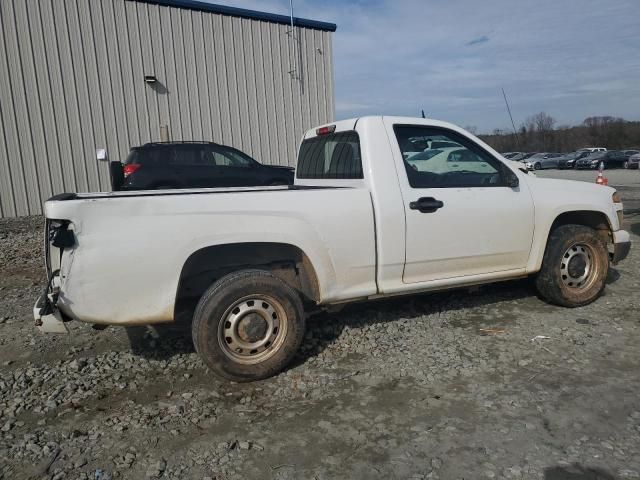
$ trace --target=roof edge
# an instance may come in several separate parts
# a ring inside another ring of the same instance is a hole
[[[228,6],[221,5],[195,0],[125,0],[164,6],[173,7],[226,15],[287,25],[291,25],[291,18],[285,15],[275,14]],[[293,17],[293,22],[294,26],[314,29],[332,32],[336,32],[337,24],[307,19]]]

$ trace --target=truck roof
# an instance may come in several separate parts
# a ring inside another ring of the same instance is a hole
[[[390,119],[394,123],[400,124],[419,125],[438,127],[444,128],[460,132],[465,131],[458,126],[448,122],[430,118],[383,115],[367,115],[365,116],[357,117],[329,122],[325,124],[319,125],[306,131],[304,137],[305,139],[313,137],[317,135],[316,131],[323,127],[336,125],[336,131],[354,130],[359,122],[369,119]]]

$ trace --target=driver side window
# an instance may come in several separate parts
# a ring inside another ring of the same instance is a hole
[[[404,125],[396,125],[394,129],[402,155],[410,186],[414,188],[428,188],[483,187],[504,186],[502,171],[503,165],[489,154],[469,140],[455,132],[440,128]]]

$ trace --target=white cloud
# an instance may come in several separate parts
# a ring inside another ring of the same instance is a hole
[[[640,0],[538,0],[534,2],[507,0],[418,0],[326,1],[294,0],[294,15],[337,23],[338,29],[334,37],[334,56],[337,114],[339,118],[374,113],[416,115],[423,109],[432,117],[446,119],[462,125],[476,125],[480,131],[489,131],[496,127],[505,128],[509,125],[500,88],[505,87],[516,121],[542,110],[556,117],[560,123],[578,123],[588,115],[607,114],[640,120],[640,27]],[[288,14],[289,0],[236,0],[227,3],[236,6],[284,14]]]

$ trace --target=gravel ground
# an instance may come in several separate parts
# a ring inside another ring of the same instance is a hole
[[[374,478],[422,479],[506,478],[510,479],[640,479],[640,352],[640,251],[633,249],[629,259],[611,270],[605,295],[591,306],[570,310],[547,305],[537,297],[527,281],[350,306],[340,312],[312,317],[302,352],[288,371],[267,381],[246,385],[225,383],[211,376],[193,351],[188,332],[176,327],[93,330],[89,325],[72,322],[70,336],[41,336],[32,325],[31,310],[42,280],[41,218],[0,219],[0,479],[36,478],[105,480],[110,478],[229,479],[260,478],[287,479]],[[640,172],[612,171],[606,174],[625,198],[627,228],[638,243],[640,233]],[[540,174],[593,181],[594,172],[550,172]]]

